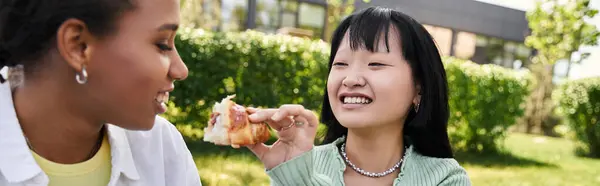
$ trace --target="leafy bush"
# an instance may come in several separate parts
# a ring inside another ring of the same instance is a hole
[[[327,44],[319,40],[310,40],[284,35],[267,35],[261,32],[251,31],[236,33],[206,32],[202,30],[183,29],[177,37],[175,43],[179,53],[189,69],[189,77],[184,81],[176,82],[176,89],[172,94],[172,102],[179,108],[166,114],[167,118],[172,122],[190,124],[197,128],[204,127],[209,115],[208,114],[214,103],[231,94],[236,94],[235,101],[240,104],[251,106],[276,107],[283,103],[301,104],[310,109],[319,110],[321,100],[325,85],[329,49]]]
[[[576,139],[579,141],[578,152],[593,157],[600,158],[600,78],[596,77],[570,81],[558,86],[552,95],[554,99],[558,104],[557,112],[563,115],[567,118],[569,127],[575,134]]]
[[[530,91],[530,86],[533,81],[532,76],[526,71],[517,71],[490,64],[482,65],[450,57],[444,58],[449,86],[449,91],[451,116],[448,129],[453,146],[455,149],[464,151],[486,153],[495,152],[500,149],[498,143],[506,136],[508,128],[515,123],[518,118],[524,114],[524,105],[525,99]]]
[[[176,82],[176,88],[172,95],[169,112],[164,115],[173,123],[189,125],[193,127],[178,127],[183,131],[192,134],[197,139],[202,133],[194,130],[204,127],[213,104],[230,94],[236,94],[236,102],[244,105],[268,107],[277,107],[285,103],[301,104],[312,110],[320,110],[321,99],[324,92],[329,52],[329,45],[323,42],[281,35],[267,35],[263,33],[252,31],[236,33],[217,33],[186,29],[175,38],[178,51],[190,70],[188,80]],[[528,74],[514,71],[491,65],[478,65],[474,63],[453,58],[444,58],[449,83],[451,114],[449,129],[455,148],[476,151],[492,151],[497,149],[496,141],[504,136],[508,127],[523,113],[522,103],[528,92],[529,78]],[[320,126],[318,138],[322,138],[325,126]]]

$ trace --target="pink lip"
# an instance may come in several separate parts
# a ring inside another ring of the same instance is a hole
[[[162,90],[158,92],[160,93],[165,92],[169,93],[167,92],[170,92],[174,90],[174,84],[170,84],[169,87],[165,88],[167,89],[162,89]]]
[[[351,110],[358,109],[369,106],[370,105],[360,104],[342,104],[341,107],[345,109]]]

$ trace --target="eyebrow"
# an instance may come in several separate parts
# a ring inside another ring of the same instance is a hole
[[[159,33],[161,31],[169,30],[176,31],[178,29],[179,25],[175,24],[163,24],[165,25],[161,25],[158,29]]]

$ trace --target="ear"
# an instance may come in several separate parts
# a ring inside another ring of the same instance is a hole
[[[57,32],[56,38],[57,46],[57,50],[67,63],[71,67],[77,72],[81,71],[83,66],[87,64],[90,60],[91,54],[90,56],[91,50],[90,46],[93,40],[93,36],[89,31],[85,23],[80,20],[76,19],[69,19],[62,23]]]

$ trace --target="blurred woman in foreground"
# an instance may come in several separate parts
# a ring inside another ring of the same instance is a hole
[[[22,67],[22,75],[2,75],[0,87],[0,186],[11,185],[88,185],[201,185],[195,164],[181,136],[172,124],[157,115],[165,111],[168,92],[173,90],[173,81],[185,79],[188,71],[174,48],[174,39],[179,22],[179,0],[1,0],[0,5],[0,69],[11,66],[11,73],[21,73],[18,67]]]

